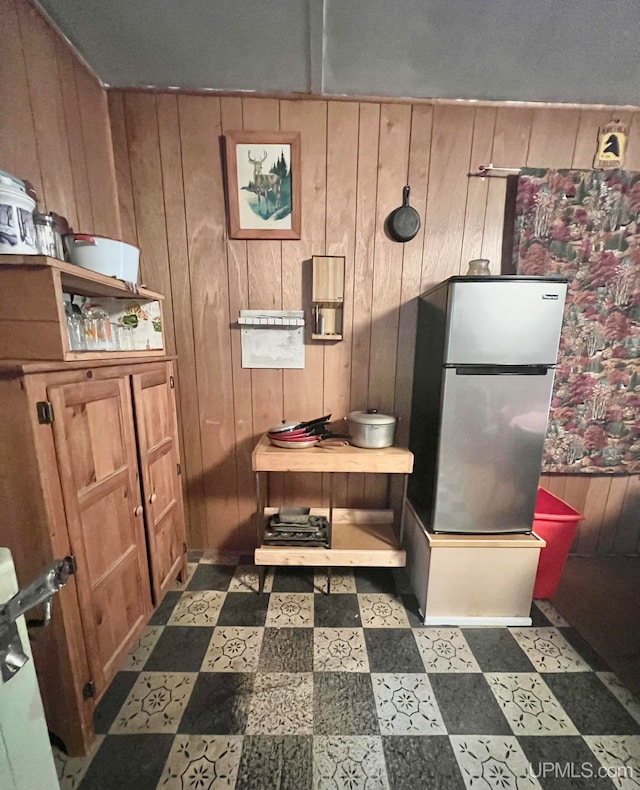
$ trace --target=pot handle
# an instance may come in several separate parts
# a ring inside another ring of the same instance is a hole
[[[95,238],[90,235],[86,234],[73,234],[72,237],[75,242],[82,242],[94,246],[96,246]]]

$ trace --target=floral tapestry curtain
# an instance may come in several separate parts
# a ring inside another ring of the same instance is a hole
[[[516,203],[514,259],[516,273],[530,275],[559,274],[567,277],[569,285],[543,462],[543,472],[616,474],[640,473],[640,173],[620,171],[525,170],[519,176]]]

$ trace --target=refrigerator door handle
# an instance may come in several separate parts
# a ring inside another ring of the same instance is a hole
[[[521,376],[525,375],[538,376],[545,376],[549,370],[554,370],[553,366],[545,365],[444,365],[448,368],[454,368],[456,375],[471,376]]]

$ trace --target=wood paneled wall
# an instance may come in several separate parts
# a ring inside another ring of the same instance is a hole
[[[31,182],[37,193],[39,210],[53,211],[67,218],[74,230],[116,237],[121,235],[106,93],[58,35],[26,0],[0,0],[0,18],[2,22],[2,57],[0,90],[0,168]]]
[[[432,105],[426,103],[289,100],[116,92],[108,95],[27,0],[0,0],[4,28],[0,126],[0,167],[33,183],[41,208],[64,215],[75,229],[126,239],[141,245],[143,281],[166,294],[168,347],[179,356],[179,399],[191,546],[225,551],[252,547],[253,482],[249,455],[258,436],[279,418],[310,418],[330,411],[337,419],[355,408],[374,406],[400,415],[399,441],[407,440],[416,298],[428,285],[465,270],[468,259],[488,256],[495,272],[499,266],[505,181],[467,177],[480,164],[590,168],[599,124],[611,119],[609,111]],[[236,241],[227,239],[219,136],[232,129],[298,130],[302,137],[302,237],[300,241]],[[313,254],[346,256],[344,341],[332,345],[307,341],[307,367],[302,371],[243,370],[240,363],[240,334],[235,322],[241,308],[310,308],[310,259]],[[542,483],[586,515],[573,548],[580,553],[637,553],[640,549],[640,485],[637,477],[544,476]],[[411,200],[423,219],[420,235],[406,246],[392,242],[384,235],[384,219],[399,203],[405,182],[412,184]],[[326,481],[312,475],[271,476],[273,501],[326,501]],[[339,504],[380,504],[387,498],[387,479],[352,475],[338,481]],[[640,170],[640,114],[615,113],[632,125],[626,167]]]
[[[499,272],[505,185],[503,178],[469,178],[480,164],[591,168],[599,124],[611,119],[611,113],[571,109],[482,107],[428,104],[223,97],[112,91],[109,99],[123,237],[141,245],[143,281],[167,294],[170,347],[178,353],[179,387],[191,546],[226,551],[252,547],[254,496],[249,454],[260,433],[282,418],[311,418],[330,412],[339,419],[352,410],[371,406],[400,415],[399,441],[407,441],[417,295],[431,284],[463,271],[472,257],[490,258],[493,272]],[[302,143],[302,235],[300,241],[240,241],[227,239],[219,137],[238,129],[300,131]],[[242,370],[237,312],[244,308],[310,309],[310,259],[313,254],[346,256],[344,340],[335,344],[312,342],[308,330],[305,370]],[[582,553],[638,553],[638,478],[544,477],[543,484],[586,514],[575,548]],[[420,234],[405,246],[388,240],[384,232],[384,218],[400,204],[403,184],[411,184],[411,200],[423,220]],[[301,475],[271,476],[272,500],[315,502],[327,497],[321,478]],[[387,498],[387,478],[352,475],[340,479],[338,499],[340,504],[379,504]],[[632,125],[626,167],[640,170],[640,114],[619,114]]]

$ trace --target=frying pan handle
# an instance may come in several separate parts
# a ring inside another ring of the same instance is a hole
[[[403,189],[403,207],[405,207],[409,206],[409,201],[410,187],[409,185],[405,185]]]

